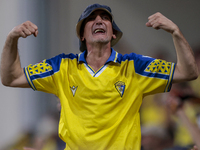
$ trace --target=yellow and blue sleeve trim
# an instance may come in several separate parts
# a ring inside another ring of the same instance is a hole
[[[26,66],[24,69],[24,73],[28,82],[30,86],[34,91],[37,90],[34,85],[31,79],[30,78],[29,72],[28,71]]]
[[[169,92],[171,88],[174,74],[176,64],[174,63],[172,63],[171,66],[171,70],[169,76],[168,82],[164,92]]]

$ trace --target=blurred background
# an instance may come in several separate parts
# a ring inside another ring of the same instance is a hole
[[[140,0],[94,0],[20,0],[0,0],[0,52],[1,54],[6,37],[12,28],[28,20],[34,23],[38,26],[39,33],[37,38],[31,36],[25,39],[20,38],[18,46],[22,66],[24,67],[30,64],[34,64],[44,59],[49,58],[61,53],[79,53],[78,37],[76,37],[75,26],[83,10],[89,5],[95,3],[104,4],[110,6],[114,15],[114,19],[116,23],[123,32],[123,37],[114,48],[117,51],[124,54],[133,52],[154,57],[160,57],[162,54],[166,60],[176,62],[175,51],[171,35],[161,30],[155,30],[145,26],[149,16],[157,12],[160,12],[177,24],[190,44],[193,49],[198,49],[200,46],[200,0],[195,0],[191,1],[185,0],[167,0],[163,1],[157,0],[150,0],[146,1]],[[57,126],[59,119],[59,111],[57,106],[58,102],[57,98],[53,95],[40,92],[36,92],[31,89],[7,88],[0,83],[0,150],[3,150],[14,144],[26,135],[38,134],[42,127],[42,126],[49,127],[49,131],[54,132],[51,130],[55,129],[55,135],[57,135]]]

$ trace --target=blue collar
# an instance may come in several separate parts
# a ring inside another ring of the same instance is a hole
[[[108,59],[105,64],[109,63],[110,62],[120,63],[118,59],[118,52],[116,52],[112,47],[111,49],[111,54],[109,58]],[[79,53],[78,58],[78,63],[83,62],[86,64],[87,64],[85,57],[86,53],[87,50],[83,51],[85,52]]]

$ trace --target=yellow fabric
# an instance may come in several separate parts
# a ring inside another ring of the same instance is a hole
[[[83,54],[77,55],[60,55],[50,60],[46,61],[48,67],[47,72],[37,73],[35,74],[41,74],[41,77],[31,76],[29,67],[25,68],[25,72],[28,80],[33,89],[46,92],[53,93],[59,97],[61,104],[61,113],[59,125],[59,134],[61,139],[67,143],[66,149],[79,150],[96,150],[111,149],[120,150],[125,149],[136,150],[140,150],[141,142],[140,119],[139,110],[144,96],[169,90],[174,70],[174,64],[172,63],[163,71],[157,66],[166,65],[164,64],[156,65],[153,61],[154,59],[133,54],[124,57],[113,50],[111,56],[106,64],[96,72],[91,69],[83,59]],[[153,63],[156,68],[147,71],[143,71]],[[153,75],[157,76],[159,71],[159,77],[154,77]],[[49,67],[50,64],[53,68]],[[55,64],[58,64],[58,68]]]

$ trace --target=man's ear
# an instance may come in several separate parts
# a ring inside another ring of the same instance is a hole
[[[85,39],[84,37],[81,37],[81,38],[82,43]]]
[[[116,39],[116,35],[114,33],[112,36],[113,39]]]
[[[116,39],[117,31],[113,29],[113,33],[112,38],[115,39]]]

